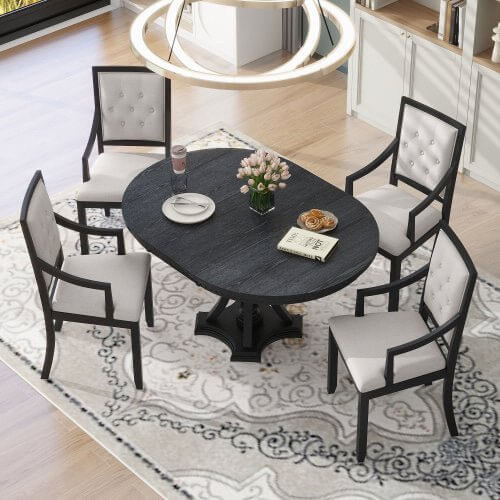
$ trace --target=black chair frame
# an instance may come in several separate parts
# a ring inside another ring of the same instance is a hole
[[[439,223],[419,238],[415,238],[415,218],[432,203],[437,202],[442,203],[442,221],[449,222],[456,178],[464,140],[466,127],[457,121],[434,109],[403,95],[401,101],[396,136],[386,149],[375,159],[363,168],[346,177],[345,191],[352,195],[354,182],[372,172],[392,156],[392,160],[389,180],[390,184],[397,186],[400,181],[425,194],[425,198],[409,212],[407,231],[407,236],[411,243],[408,249],[401,254],[395,256],[379,247],[379,253],[390,260],[390,283],[400,279],[402,261],[430,238],[436,234],[439,227]],[[403,175],[396,173],[399,145],[404,114],[405,105],[410,105],[427,113],[456,128],[457,136],[450,166],[448,170],[436,187],[432,190]],[[394,289],[389,294],[389,311],[397,311],[399,306],[399,289]]]
[[[92,72],[94,99],[94,115],[90,134],[87,145],[82,157],[82,178],[83,182],[89,181],[91,176],[89,164],[89,159],[97,139],[98,154],[104,153],[104,146],[130,146],[165,147],[165,157],[169,157],[171,144],[171,81],[165,78],[165,141],[127,140],[103,140],[103,133],[101,119],[101,106],[99,90],[99,73],[106,72],[135,72],[152,73],[148,68],[139,66],[92,66]],[[91,208],[100,208],[104,209],[105,215],[109,217],[111,209],[121,209],[121,202],[89,202],[77,201],[77,212],[79,224],[87,225],[86,209]],[[80,238],[82,254],[89,254],[89,249],[88,234],[82,234]]]
[[[33,193],[39,181],[44,182],[41,171],[37,171],[30,183],[24,199],[21,211],[20,222],[37,283],[44,315],[47,342],[44,362],[41,375],[41,379],[49,379],[55,348],[55,332],[61,330],[64,321],[101,325],[129,329],[131,334],[134,380],[137,389],[143,389],[139,322],[122,321],[114,318],[114,310],[111,283],[88,279],[65,272],[61,269],[64,259],[62,245],[54,266],[38,257],[26,219]],[[52,301],[59,280],[79,286],[103,291],[105,300],[105,317],[100,317],[55,311],[52,308]],[[77,223],[54,212],[56,223],[61,226],[81,234],[103,236],[112,236],[117,238],[117,249],[119,255],[125,255],[125,249],[123,229],[90,227]],[[148,327],[154,327],[154,318],[151,273],[149,273],[144,299],[146,320]],[[51,282],[47,288],[43,273],[51,275]]]
[[[426,335],[407,343],[392,347],[387,350],[384,376],[387,384],[383,387],[364,393],[358,391],[358,409],[356,455],[358,462],[362,463],[366,456],[369,400],[420,385],[431,385],[435,380],[444,379],[442,398],[445,416],[449,431],[452,436],[459,435],[453,411],[452,396],[454,373],[463,331],[477,276],[477,272],[473,263],[466,250],[456,235],[446,223],[441,223],[438,228],[443,230],[454,244],[465,263],[469,272],[469,276],[459,312],[442,325],[438,325],[424,301],[425,282],[422,292],[419,311],[426,323],[432,325]],[[445,368],[425,375],[394,383],[394,357],[426,345],[432,342],[436,342],[445,360]],[[364,316],[364,297],[388,293],[394,290],[399,290],[427,277],[429,269],[429,263],[417,271],[403,278],[388,284],[357,290],[355,316]],[[334,393],[337,385],[338,355],[339,351],[331,327],[329,331],[328,374],[327,393]],[[443,335],[453,330],[453,335],[449,344]]]

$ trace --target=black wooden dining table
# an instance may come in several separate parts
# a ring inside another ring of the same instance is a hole
[[[212,217],[201,223],[190,225],[172,222],[162,213],[162,203],[173,194],[170,185],[171,160],[165,159],[144,170],[130,183],[123,197],[122,210],[127,227],[144,248],[205,289],[217,295],[219,299],[211,311],[197,313],[194,334],[214,336],[230,347],[232,361],[260,361],[262,350],[269,344],[282,338],[297,338],[302,336],[302,317],[288,312],[284,305],[317,299],[334,293],[350,284],[368,268],[377,253],[378,243],[378,228],[371,213],[352,196],[301,167],[287,160],[291,176],[286,189],[276,192],[276,209],[262,216],[249,209],[248,196],[240,193],[239,188],[243,182],[235,177],[242,159],[252,153],[248,149],[218,148],[190,152],[187,159],[188,191],[204,194],[214,200],[216,208]],[[333,212],[339,220],[338,225],[330,234],[339,240],[333,253],[325,263],[278,251],[277,245],[286,232],[295,224],[299,213],[312,208],[317,208]]]

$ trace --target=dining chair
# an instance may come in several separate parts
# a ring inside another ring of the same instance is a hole
[[[25,194],[21,211],[20,222],[35,276],[44,315],[46,334],[46,349],[41,378],[47,379],[50,373],[55,347],[55,331],[60,331],[64,321],[94,324],[130,329],[131,335],[134,381],[137,389],[143,389],[139,321],[144,303],[146,320],[149,327],[154,325],[150,263],[150,254],[142,252],[125,255],[123,229],[100,228],[81,225],[54,212],[45,185],[41,171],[36,171]],[[64,256],[58,226],[84,234],[116,237],[118,254],[84,255]]]
[[[442,223],[435,242],[430,262],[419,270],[403,278],[385,285],[357,290],[355,316],[341,316],[330,319],[328,366],[328,393],[335,392],[337,381],[338,355],[339,351],[358,392],[358,407],[356,452],[358,461],[363,462],[366,455],[369,400],[422,384],[429,385],[435,380],[444,379],[442,396],[445,415],[450,434],[455,437],[458,433],[453,411],[452,394],[455,367],[464,326],[477,275],[473,262],[460,241],[446,223]],[[387,293],[403,288],[422,279],[425,280],[418,311],[401,311],[364,314],[364,297]]]
[[[390,260],[390,282],[400,279],[402,260],[435,234],[441,221],[449,222],[451,208],[455,184],[465,133],[465,126],[451,118],[425,105],[403,95],[401,102],[396,136],[386,149],[372,162],[360,170],[346,177],[345,191],[353,195],[353,182],[372,172],[392,156],[389,183],[356,196],[371,212],[377,223],[379,230],[379,253]],[[396,311],[399,306],[399,290],[393,289],[389,295],[388,311]],[[421,199],[398,185],[399,181],[425,194],[425,198]]]
[[[92,68],[95,109],[90,136],[82,160],[82,169],[83,183],[77,193],[77,205],[78,219],[81,224],[87,225],[87,208],[103,208],[107,216],[112,208],[121,208],[122,196],[130,181],[140,172],[169,154],[171,139],[171,81],[156,74],[144,67],[130,66],[98,66]],[[165,155],[143,154],[135,152],[104,152],[104,146],[130,146],[165,147]],[[80,238],[82,254],[89,254],[88,234],[83,233]],[[89,158],[97,139],[98,154],[91,168],[89,166]]]

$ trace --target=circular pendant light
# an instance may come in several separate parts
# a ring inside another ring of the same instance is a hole
[[[259,89],[285,86],[325,75],[342,65],[352,53],[355,43],[355,31],[349,16],[341,9],[327,0],[209,0],[209,2],[236,7],[263,8],[277,8],[302,7],[308,20],[308,31],[302,47],[285,63],[269,71],[253,75],[229,75],[215,72],[194,61],[183,49],[176,37],[180,19],[185,3],[192,3],[198,0],[160,0],[140,13],[131,25],[130,36],[133,53],[150,69],[167,78],[182,80],[190,84],[205,87],[227,89]],[[148,25],[164,14],[166,39],[171,52],[182,65],[175,64],[155,53],[148,45],[145,37]],[[322,15],[326,25],[326,17],[335,24],[340,36],[336,46],[329,53],[318,60],[309,60],[316,50],[320,37]]]

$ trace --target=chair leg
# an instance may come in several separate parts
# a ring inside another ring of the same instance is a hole
[[[329,337],[328,360],[328,370],[327,387],[327,391],[330,395],[335,392],[337,386],[338,368],[338,347],[331,331],[329,329]]]
[[[453,408],[452,398],[453,386],[453,377],[448,377],[444,379],[443,388],[443,403],[446,420],[451,437],[452,436],[458,436],[458,430],[455,419]]]
[[[140,338],[140,332],[139,325],[137,324],[131,328],[131,339],[132,349],[133,367],[134,379],[135,385],[138,390],[143,390],[142,367],[141,351]]]
[[[45,357],[41,377],[43,379],[48,379],[52,365],[55,347],[55,334],[53,322],[51,318],[45,318],[46,336],[46,346]]]
[[[395,258],[390,260],[390,282],[392,282],[400,279],[401,273],[401,259]],[[391,290],[389,293],[389,298],[388,311],[392,312],[393,311],[398,311],[399,305],[399,290]]]
[[[151,272],[149,272],[148,281],[146,286],[145,301],[145,312],[146,320],[147,324],[150,328],[154,326],[154,315],[153,300],[152,285]]]
[[[104,213],[106,217],[110,217],[111,213],[110,210],[112,209],[108,208],[104,208]]]
[[[82,204],[77,202],[77,208],[78,222],[83,225],[87,225],[86,208]],[[89,255],[89,244],[88,235],[80,233],[81,255]]]
[[[57,320],[57,318],[54,322],[54,329],[56,332],[60,332],[62,328],[63,322],[63,320]]]
[[[363,394],[359,394],[358,401],[357,435],[356,452],[358,464],[364,462],[366,456],[367,440],[368,413],[369,407],[369,399],[365,396]]]

